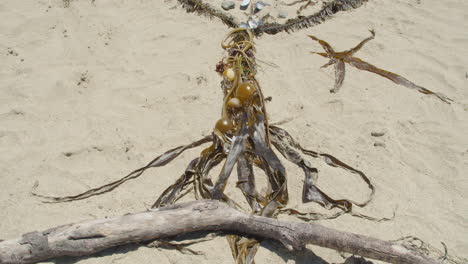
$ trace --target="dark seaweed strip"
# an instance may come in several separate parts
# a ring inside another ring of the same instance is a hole
[[[375,192],[375,188],[368,177],[361,171],[354,168],[341,161],[333,156],[329,154],[324,153],[320,153],[310,150],[305,149],[297,143],[287,131],[278,127],[274,126],[270,126],[270,132],[275,134],[277,138],[299,150],[303,153],[312,157],[317,158],[321,157],[329,166],[342,168],[352,173],[359,175],[362,180],[366,183],[371,192],[368,197],[364,202],[360,203],[355,202],[351,200],[345,200],[360,207],[367,205],[372,199]]]
[[[303,5],[297,10],[297,14],[299,15],[302,11],[306,9],[307,7],[312,6],[316,4],[315,2],[312,2],[312,0],[307,0],[307,3]]]
[[[255,185],[255,180],[252,166],[249,162],[245,155],[241,155],[238,160],[237,167],[238,181],[236,185],[242,192],[249,204],[254,213],[259,212],[260,210],[260,206],[258,202],[260,200],[262,200],[259,193],[257,191]]]
[[[375,73],[390,80],[395,83],[406,87],[412,89],[414,89],[423,94],[430,95],[434,95],[442,101],[448,104],[453,100],[442,94],[434,92],[423,87],[415,84],[407,79],[397,74],[379,68],[358,58],[355,58],[347,63],[361,70],[369,71],[370,72]]]
[[[335,84],[333,89],[331,90],[330,91],[334,93],[338,92],[344,81],[345,75],[345,64],[343,61],[339,60],[334,63],[335,73]]]
[[[306,213],[291,208],[281,209],[279,213],[284,213],[294,215],[299,218],[306,221],[315,220],[334,219],[346,213],[356,217],[378,222],[391,220],[393,218],[377,218],[353,212],[352,208],[352,204],[362,207],[369,203],[372,200],[375,190],[369,179],[361,172],[349,166],[330,155],[316,152],[304,149],[284,130],[275,126],[270,126],[270,132],[272,143],[280,152],[285,158],[302,168],[305,174],[305,180],[303,188],[303,202],[308,202],[312,201],[318,203],[327,209],[340,208],[340,211],[330,215],[310,212]],[[335,200],[331,198],[318,188],[314,183],[316,178],[317,170],[309,165],[303,158],[301,154],[302,153],[316,157],[324,157],[325,162],[330,166],[339,167],[360,175],[362,179],[366,182],[371,190],[371,194],[366,202],[360,204],[348,199]]]
[[[250,133],[250,138],[252,139],[254,148],[255,154],[263,160],[263,168],[265,172],[269,178],[269,182],[272,188],[272,193],[269,198],[270,202],[271,201],[275,200],[282,204],[286,204],[288,200],[287,184],[286,179],[286,173],[285,169],[278,158],[269,145],[266,140],[266,129],[263,120],[263,116],[257,116],[257,123],[252,127],[253,129]]]
[[[198,255],[203,255],[205,254],[201,251],[197,251],[189,248],[187,247],[197,243],[213,240],[215,238],[214,234],[210,234],[206,237],[204,237],[195,239],[191,239],[187,242],[176,242],[172,240],[175,238],[165,239],[159,239],[151,242],[146,245],[146,247],[153,248],[175,249],[176,250],[183,254]]]
[[[262,115],[257,115],[256,122],[249,130],[249,134],[254,152],[262,162],[258,166],[266,173],[269,178],[269,182],[272,188],[272,192],[269,196],[269,200],[265,207],[261,209],[260,215],[268,217],[272,217],[277,213],[279,208],[283,207],[287,202],[287,194],[285,170],[281,163],[267,143],[264,119]],[[254,263],[254,257],[260,244],[259,240],[244,238],[237,236],[229,236],[228,241],[230,245],[233,257],[237,263]],[[238,162],[238,170],[245,170],[244,173],[251,175],[251,168],[246,170],[244,162],[248,162],[242,156]],[[250,186],[254,188],[253,179],[247,181]],[[249,196],[245,197],[249,200]]]
[[[354,47],[346,51],[340,52],[335,52],[329,43],[314,36],[308,36],[312,39],[320,44],[326,53],[310,52],[330,59],[329,62],[321,67],[327,67],[334,64],[335,68],[335,83],[334,88],[329,91],[332,92],[338,92],[343,83],[345,76],[345,62],[356,68],[374,73],[386,78],[399,85],[401,85],[411,89],[414,89],[421,93],[428,95],[434,95],[442,101],[448,104],[453,100],[440,93],[436,93],[421,86],[417,85],[405,78],[397,74],[379,68],[371,64],[353,56],[358,51],[369,41],[375,38],[375,31],[370,29],[371,36],[362,41]]]
[[[184,8],[189,12],[194,12],[200,15],[202,15],[206,16],[210,18],[216,17],[220,19],[223,23],[229,27],[233,28],[237,28],[238,24],[234,18],[230,15],[228,15],[224,13],[220,10],[214,8],[209,4],[204,3],[200,0],[178,0],[178,2],[182,4],[183,8]]]
[[[170,150],[159,156],[153,160],[147,165],[132,172],[126,176],[118,180],[102,186],[95,188],[89,190],[80,194],[70,196],[58,197],[47,196],[35,193],[33,188],[32,192],[31,190],[32,195],[46,199],[45,203],[53,203],[68,202],[72,201],[85,199],[89,197],[99,195],[111,191],[127,181],[137,178],[142,175],[145,170],[152,167],[158,167],[163,166],[167,164],[178,156],[183,152],[188,149],[200,146],[201,145],[213,141],[213,136],[211,135],[203,138],[190,144],[178,147]]]
[[[282,205],[274,200],[268,202],[256,191],[252,166],[244,153],[239,159],[237,164],[239,181],[238,185],[249,203],[255,214],[259,214],[268,217],[272,217],[277,210]],[[258,157],[262,160],[260,167],[269,176],[269,182],[272,186],[273,194],[282,190],[281,186],[285,186],[285,176],[283,184],[278,178],[278,171],[282,170],[284,175],[285,171],[273,152],[267,153],[271,150],[266,142],[265,128],[263,118],[259,118],[253,128],[249,133],[256,154],[261,153]],[[248,264],[255,263],[254,258],[261,242],[258,239],[235,236],[231,236],[227,238],[234,258],[237,263],[244,263]],[[258,202],[260,201],[266,207],[261,208]],[[270,199],[275,199],[275,197],[270,196]],[[273,164],[272,168],[268,166]]]
[[[318,188],[314,183],[312,177],[311,170],[304,166],[298,165],[304,170],[305,174],[305,179],[303,187],[303,194],[302,199],[304,203],[311,202],[317,202],[327,209],[331,209],[335,207],[338,207],[344,211],[347,212],[351,211],[352,205],[351,201],[345,200],[335,200],[331,198]],[[316,168],[315,171],[316,173]]]
[[[429,244],[425,242],[419,238],[414,236],[407,236],[394,240],[390,240],[390,242],[394,242],[399,244],[404,247],[410,250],[417,252],[422,255],[431,257],[432,258],[440,260],[440,263],[457,264],[468,263],[468,259],[449,255],[447,247],[444,242],[439,242],[442,244],[444,251],[442,251]]]
[[[393,215],[390,217],[386,217],[378,218],[362,214],[355,212],[351,212],[350,214],[355,217],[357,217],[372,221],[376,222],[380,222],[389,221],[394,219],[396,214],[393,211]]]
[[[375,37],[375,31],[373,30],[369,30],[371,34],[371,36],[365,39],[358,44],[354,47],[344,52],[347,54],[352,55],[353,55],[358,51],[366,44],[371,40],[373,40]]]
[[[160,167],[166,165],[183,152],[188,149],[200,146],[201,145],[213,141],[213,137],[214,136],[210,135],[199,140],[187,145],[178,147],[168,151],[156,158],[146,166],[146,168],[155,167]]]
[[[322,214],[323,213],[307,212],[308,213],[298,211],[298,210],[291,208],[280,209],[280,213],[285,214],[292,215],[304,221],[324,220],[331,219],[335,219],[344,214],[348,212],[341,210],[337,212],[330,215]]]
[[[240,155],[242,155],[246,147],[246,143],[248,134],[247,133],[247,129],[244,120],[242,127],[238,133],[234,138],[225,163],[223,166],[222,170],[212,192],[212,199],[221,199],[228,179]]]
[[[271,133],[271,139],[273,144],[284,157],[298,166],[303,169],[305,176],[302,199],[304,203],[313,201],[318,203],[327,209],[331,209],[335,207],[338,207],[345,212],[351,211],[352,206],[351,202],[344,200],[335,200],[331,198],[314,185],[317,173],[316,168],[311,167],[303,158],[301,154],[301,150],[297,148],[297,144],[289,135],[286,131],[282,131],[275,127],[271,127],[270,131]],[[320,219],[329,218],[328,216],[324,217]]]
[[[195,167],[199,161],[199,157],[190,162],[186,170],[182,176],[173,184],[166,189],[160,196],[157,201],[153,204],[151,208],[155,208],[173,204],[180,196],[182,191],[185,189],[190,182],[194,174]]]
[[[195,171],[194,185],[195,195],[196,199],[211,199],[211,192],[213,189],[213,185],[212,180],[206,177],[211,169],[218,165],[226,156],[223,151],[222,143],[216,137],[213,145],[203,151],[200,158],[200,161]]]
[[[301,147],[301,151],[302,150],[304,154],[309,155],[313,157],[322,157],[325,162],[329,165],[333,167],[338,167],[346,170],[352,173],[357,174],[359,175],[362,180],[366,183],[371,192],[368,197],[364,202],[360,203],[355,202],[351,200],[348,200],[352,203],[360,207],[364,207],[365,206],[372,200],[375,193],[375,188],[368,177],[361,171],[354,168],[346,164],[333,156],[329,154],[323,153],[318,153],[314,151],[308,150]]]
[[[250,239],[243,237],[235,235],[227,235],[226,237],[230,246],[232,254],[236,264],[255,264],[254,257],[260,244],[256,239]]]
[[[335,14],[342,11],[346,11],[360,7],[369,0],[335,0],[324,5],[321,10],[314,14],[309,16],[299,16],[295,18],[287,20],[284,24],[274,23],[268,23],[260,26],[252,30],[255,35],[260,35],[263,33],[272,34],[276,34],[283,31],[288,32],[305,28],[320,24],[330,18]],[[194,12],[200,15],[206,16],[210,18],[216,17],[229,27],[233,28],[237,28],[239,25],[235,18],[212,6],[200,0],[177,0],[187,12]]]
[[[335,52],[331,45],[327,42],[323,40],[317,38],[317,37],[310,35],[308,35],[308,37],[318,42],[326,52],[327,53],[317,53],[319,54],[326,57],[329,54],[335,54]],[[312,52],[315,53],[317,52]]]
[[[369,0],[334,0],[324,5],[321,10],[314,14],[309,16],[299,16],[295,18],[287,20],[284,24],[274,23],[268,23],[257,28],[253,30],[255,35],[259,35],[263,33],[272,34],[276,34],[283,31],[289,32],[317,25],[322,23],[333,16],[335,14],[342,11],[346,11],[357,8],[361,6]]]

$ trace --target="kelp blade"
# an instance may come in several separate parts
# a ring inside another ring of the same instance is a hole
[[[127,181],[137,178],[142,175],[145,170],[152,167],[158,167],[163,166],[167,164],[173,160],[186,150],[192,148],[197,147],[201,145],[212,141],[214,136],[210,135],[203,138],[190,144],[177,147],[166,152],[154,159],[144,167],[135,170],[124,177],[120,179],[115,181],[96,188],[91,189],[82,193],[75,195],[59,197],[47,196],[35,193],[34,188],[31,192],[32,195],[42,198],[47,200],[43,202],[54,203],[68,202],[72,201],[85,199],[89,197],[99,195],[111,191]]]

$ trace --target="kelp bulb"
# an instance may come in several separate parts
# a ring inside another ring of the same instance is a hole
[[[216,129],[223,134],[225,134],[230,131],[233,132],[234,132],[234,125],[232,121],[228,119],[224,118],[223,118],[219,120],[218,120],[215,126],[215,130]]]
[[[242,106],[241,102],[238,98],[234,97],[235,98],[231,98],[228,102],[228,104],[227,102],[228,107],[233,108],[238,108]]]
[[[223,76],[229,80],[229,81],[233,81],[235,77],[235,70],[234,72],[233,68],[226,68],[223,73]]]
[[[255,89],[253,85],[249,83],[242,83],[237,89],[236,93],[236,97],[242,102],[246,101],[247,100],[255,93]]]

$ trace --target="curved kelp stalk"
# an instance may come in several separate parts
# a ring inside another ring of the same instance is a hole
[[[212,143],[202,151],[199,156],[191,161],[182,175],[162,193],[151,208],[158,208],[173,204],[188,193],[193,192],[196,199],[214,199],[222,201],[230,206],[258,216],[274,218],[280,214],[289,214],[306,221],[335,218],[343,214],[347,214],[375,221],[384,221],[388,218],[378,219],[354,212],[354,206],[365,207],[372,199],[375,189],[368,177],[362,172],[348,165],[331,155],[305,149],[296,142],[289,133],[280,127],[269,125],[266,112],[265,101],[261,88],[255,77],[257,67],[252,32],[245,29],[235,29],[226,36],[221,45],[226,52],[225,56],[216,66],[216,71],[224,77],[221,83],[224,95],[220,117],[215,126],[211,135],[192,143],[169,150],[143,167],[134,171],[121,179],[77,195],[62,197],[52,197],[34,193],[34,195],[44,198],[46,202],[68,202],[87,198],[110,191],[127,181],[139,177],[149,168],[164,166],[188,149],[207,143]],[[346,199],[333,199],[316,186],[317,170],[306,160],[306,156],[322,159],[327,165],[343,169],[360,177],[370,190],[367,199],[361,203]],[[286,159],[303,169],[305,180],[302,197],[303,203],[314,202],[329,210],[334,209],[332,214],[322,214],[314,212],[301,212],[293,208],[287,208],[288,200],[288,193],[285,167],[273,150],[273,146]],[[254,256],[259,246],[259,240],[233,235],[227,236],[236,263],[253,263]],[[236,166],[238,179],[237,184],[249,205],[249,209],[243,208],[225,193],[227,182]],[[261,192],[256,189],[254,167],[260,168],[268,178],[268,190]],[[212,179],[209,174],[212,169],[221,163],[222,168],[217,179]]]
[[[213,7],[209,4],[205,3],[201,0],[177,0],[187,12],[194,12],[200,15],[203,15],[211,18],[215,17],[219,19],[226,25],[231,28],[237,28],[239,22],[232,16],[227,14],[221,10]]]
[[[332,17],[337,13],[342,11],[346,11],[358,8],[369,0],[335,0],[323,4],[323,7],[317,12],[308,16],[303,16],[299,15],[295,18],[288,19],[284,24],[276,23],[265,23],[252,30],[254,35],[259,35],[263,33],[272,34],[276,34],[280,32],[291,32],[297,30],[314,26],[322,23]],[[226,25],[231,28],[236,28],[239,26],[239,22],[234,17],[219,9],[211,6],[210,4],[200,0],[177,0],[188,12],[192,12],[212,18],[215,17],[221,20]],[[305,8],[308,6],[304,6],[300,10]]]
[[[271,34],[276,34],[280,32],[290,32],[302,29],[307,28],[320,24],[329,19],[333,17],[337,12],[347,11],[358,8],[369,0],[335,0],[323,4],[322,8],[317,12],[311,15],[307,16],[303,16],[299,15],[295,18],[289,19],[283,24],[277,23],[267,23],[261,26],[254,30],[254,32],[256,35],[264,33]]]

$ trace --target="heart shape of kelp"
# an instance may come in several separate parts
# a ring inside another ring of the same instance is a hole
[[[191,161],[183,174],[159,196],[152,209],[173,204],[190,192],[194,192],[196,199],[214,199],[221,200],[233,207],[243,210],[236,202],[224,193],[227,181],[237,163],[237,184],[250,206],[248,210],[253,214],[269,217],[275,217],[280,214],[289,214],[306,221],[335,218],[345,213],[375,221],[384,221],[388,218],[377,219],[353,211],[353,205],[364,207],[371,201],[375,191],[374,187],[366,175],[329,154],[312,151],[301,147],[286,130],[268,123],[264,97],[260,86],[256,79],[256,65],[253,34],[250,30],[240,28],[231,31],[222,42],[221,46],[226,51],[226,55],[217,65],[216,69],[223,77],[221,84],[224,94],[221,117],[216,123],[212,134],[190,144],[171,149],[153,160],[147,165],[132,172],[121,179],[76,195],[61,197],[44,196],[33,192],[33,195],[44,198],[46,202],[67,202],[84,199],[111,191],[128,180],[134,179],[142,175],[147,169],[166,165],[186,150],[210,143],[212,144],[202,151],[200,156]],[[358,175],[367,185],[370,190],[368,198],[363,202],[359,203],[346,199],[335,200],[328,196],[315,185],[318,173],[306,160],[305,156],[322,159],[328,165],[341,168]],[[339,208],[333,214],[324,214],[313,212],[301,212],[293,208],[287,208],[288,198],[286,171],[273,149],[274,146],[282,156],[302,169],[305,176],[302,198],[304,203],[315,202],[327,209]],[[237,263],[251,263],[259,245],[258,240],[245,238],[235,235],[228,235],[228,240]],[[262,170],[268,177],[268,190],[265,194],[257,191],[255,183],[254,166]],[[210,177],[209,172],[224,161],[223,166],[215,184]]]
[[[337,13],[342,11],[346,11],[358,8],[369,0],[331,0],[330,2],[324,3],[319,11],[311,15],[306,16],[300,15],[301,11],[313,3],[312,0],[299,0],[285,5],[292,5],[305,2],[299,8],[297,12],[297,16],[287,20],[283,23],[265,23],[251,29],[254,35],[260,35],[264,33],[271,34],[276,34],[280,32],[289,32],[313,26],[321,23],[332,17]],[[200,0],[176,0],[189,12],[194,12],[201,15],[207,16],[211,18],[215,17],[221,20],[227,26],[234,29],[240,27],[241,21],[237,21],[234,17],[216,7],[212,6],[209,2]]]

